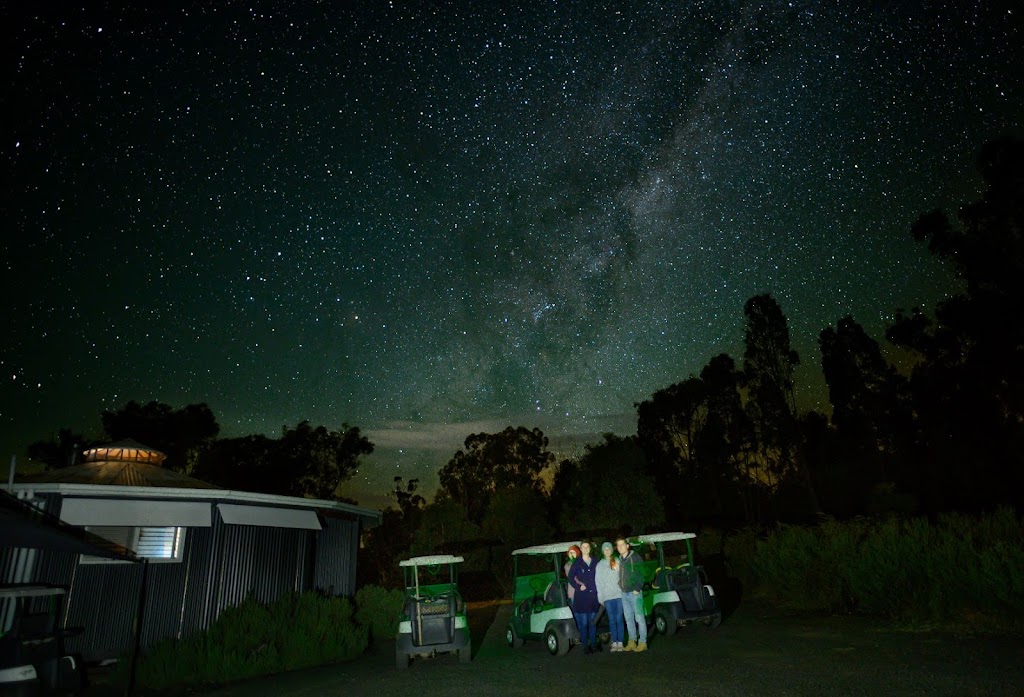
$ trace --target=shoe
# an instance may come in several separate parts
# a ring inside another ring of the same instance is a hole
[[[642,652],[647,650],[647,643],[645,642],[639,642],[635,650],[637,652]]]
[[[620,642],[613,642],[611,649],[611,652],[621,652],[622,650],[622,643]]]
[[[587,646],[584,651],[584,655],[590,655],[594,652],[593,651],[592,647],[588,646]]]
[[[637,645],[635,640],[629,640],[627,644],[622,648],[622,651],[627,652],[635,652]]]

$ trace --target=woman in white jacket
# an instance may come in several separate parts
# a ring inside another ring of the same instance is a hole
[[[605,612],[609,619],[611,638],[611,652],[619,652],[623,650],[624,628],[624,616],[622,606],[622,593],[619,583],[620,571],[618,567],[618,561],[613,554],[613,545],[609,542],[604,542],[602,546],[603,559],[598,562],[596,569],[596,585],[599,603],[604,606]]]

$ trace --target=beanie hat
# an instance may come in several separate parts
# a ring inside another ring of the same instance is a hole
[[[570,553],[574,551],[577,558],[582,557],[582,553],[580,547],[574,544],[569,547],[567,551]]]
[[[613,546],[611,542],[607,541],[605,541],[602,545],[602,552],[606,550],[612,550]]]

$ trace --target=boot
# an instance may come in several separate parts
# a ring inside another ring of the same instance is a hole
[[[639,642],[636,647],[635,650],[637,652],[642,652],[647,650],[647,643],[645,642]]]
[[[636,651],[637,647],[635,640],[630,639],[628,642],[621,650],[625,652],[631,652]]]

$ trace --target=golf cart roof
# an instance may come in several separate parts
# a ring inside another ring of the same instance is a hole
[[[644,543],[653,543],[692,539],[696,538],[695,533],[677,532],[664,532],[638,536],[639,540]]]
[[[579,545],[581,541],[576,541],[544,544],[518,549],[512,552],[513,555],[528,554],[541,554],[566,553],[570,546]]]
[[[66,589],[62,587],[55,587],[39,585],[5,585],[0,587],[0,599],[15,598],[38,597],[45,597],[57,595],[62,595],[66,593]]]
[[[460,556],[446,555],[429,555],[416,557],[400,561],[399,566],[403,567],[422,566],[442,564],[459,563],[463,562],[464,558]]]

